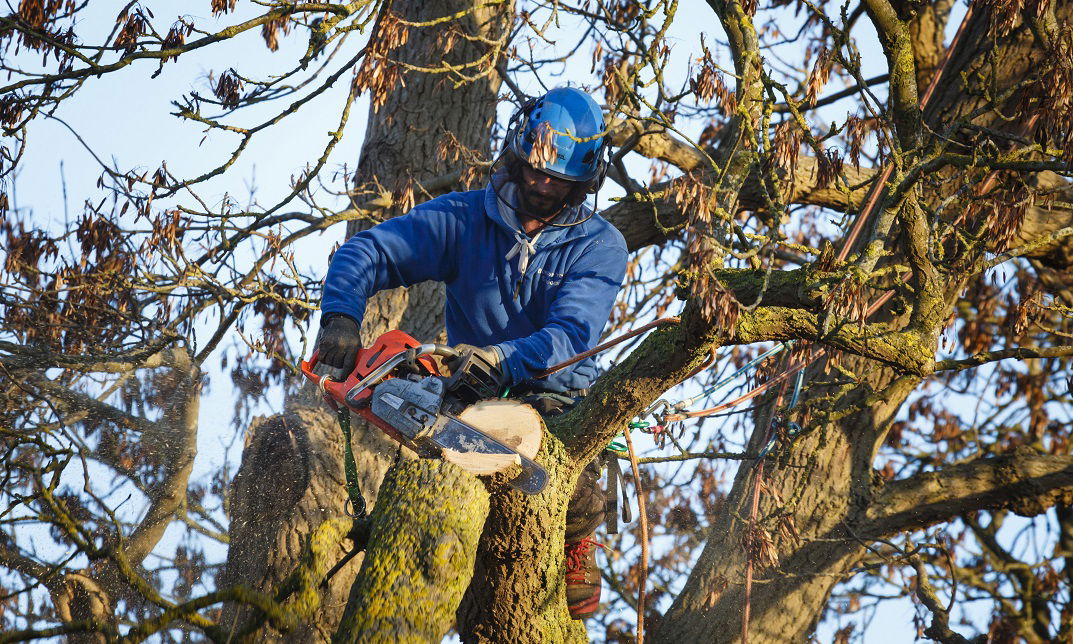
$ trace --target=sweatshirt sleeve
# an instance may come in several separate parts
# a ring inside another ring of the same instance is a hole
[[[567,274],[550,309],[548,319],[544,327],[531,335],[495,345],[503,356],[513,386],[534,376],[547,369],[594,347],[609,316],[625,274],[627,255],[625,244],[616,232],[615,239],[603,239],[583,254]]]
[[[446,281],[454,265],[453,252],[462,222],[461,215],[465,208],[463,201],[448,195],[419,205],[405,215],[388,220],[354,235],[341,246],[333,257],[326,276],[321,307],[322,319],[331,314],[346,314],[360,323],[364,315],[368,298],[382,290],[411,285],[428,280]]]

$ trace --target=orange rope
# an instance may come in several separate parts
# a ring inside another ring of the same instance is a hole
[[[645,499],[641,482],[638,463],[630,435],[631,431],[627,430],[624,433],[637,493],[638,503],[641,556],[637,610],[637,644],[643,644],[644,638],[644,605],[646,585],[648,570],[648,529]]]
[[[565,361],[555,365],[535,376],[534,379],[542,379],[560,370],[612,347],[624,341],[632,338],[643,333],[652,328],[666,324],[677,323],[681,322],[679,317],[665,317],[650,322],[640,327],[582,353],[578,354],[571,358]]]
[[[748,644],[749,627],[751,608],[751,597],[753,581],[753,559],[750,553],[746,552],[746,566],[745,595],[744,599],[741,644]],[[754,531],[758,509],[760,490],[760,482],[764,472],[764,461],[759,461],[756,467],[749,521],[749,534],[751,535]]]

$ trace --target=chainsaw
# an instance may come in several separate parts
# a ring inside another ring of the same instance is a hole
[[[480,360],[478,355],[470,355],[469,360],[479,362],[457,370],[450,376],[443,376],[433,356],[458,359],[459,353],[451,346],[421,343],[402,331],[394,330],[381,335],[371,346],[358,351],[355,368],[343,381],[316,373],[318,353],[300,364],[303,374],[320,388],[327,403],[337,409],[341,405],[378,427],[394,440],[412,449],[421,457],[449,460],[476,474],[489,474],[513,464],[521,465],[521,472],[507,483],[525,494],[539,494],[547,484],[548,473],[532,459],[540,445],[528,445],[528,455],[494,437],[486,427],[479,428],[459,417],[474,403],[495,397],[498,392],[489,374],[492,367]],[[506,405],[523,405],[514,401],[502,401]]]

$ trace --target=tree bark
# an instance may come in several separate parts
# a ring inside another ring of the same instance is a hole
[[[457,612],[458,631],[466,642],[579,642],[587,640],[583,624],[569,619],[566,607],[563,563],[566,508],[581,469],[567,454],[562,442],[552,434],[546,432],[537,460],[548,471],[549,484],[539,495],[529,496],[507,488],[502,482],[505,474],[492,478],[489,510],[477,552],[473,579]]]

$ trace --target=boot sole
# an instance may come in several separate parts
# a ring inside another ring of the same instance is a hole
[[[590,617],[595,613],[599,606],[600,598],[599,593],[595,593],[593,597],[573,605],[568,606],[571,619],[580,620]]]

